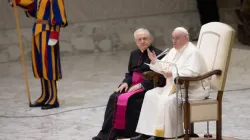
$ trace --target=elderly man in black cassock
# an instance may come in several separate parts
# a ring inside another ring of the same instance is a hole
[[[104,121],[101,129],[98,135],[92,138],[92,140],[115,140],[119,137],[130,137],[138,135],[135,131],[137,125],[142,104],[144,98],[145,92],[155,87],[152,80],[144,80],[142,77],[143,72],[151,71],[149,67],[143,63],[150,63],[150,60],[147,54],[147,49],[154,52],[158,56],[162,51],[156,48],[152,44],[152,37],[150,33],[147,29],[141,28],[135,31],[134,34],[135,41],[138,48],[132,51],[130,55],[128,66],[128,71],[125,75],[125,78],[113,94],[110,95],[107,105],[104,117]],[[164,77],[162,77],[162,81],[160,80],[159,86],[162,85],[164,86],[165,82]]]

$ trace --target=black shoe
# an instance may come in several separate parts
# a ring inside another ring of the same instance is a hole
[[[194,133],[189,135],[192,137],[198,137],[200,136]],[[183,137],[185,136],[184,134]]]
[[[96,136],[91,139],[93,140],[102,140],[102,139]]]
[[[59,106],[59,104],[55,104],[51,105],[52,104],[47,104],[43,106],[40,108],[43,110],[51,109],[60,107]]]
[[[145,140],[164,140],[164,138],[162,137],[155,137],[153,136],[147,139]]]
[[[31,107],[41,107],[45,105],[43,102],[39,103],[40,102],[33,102],[35,103],[28,105]]]
[[[135,137],[130,138],[130,140],[146,140],[151,137],[143,134],[140,135]]]
[[[110,132],[109,137],[108,135],[108,140],[117,140],[120,136],[121,134],[121,130],[116,129],[112,129]]]

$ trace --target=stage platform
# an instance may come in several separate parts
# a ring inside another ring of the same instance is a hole
[[[61,105],[59,109],[45,110],[38,108],[29,108],[21,62],[0,63],[1,70],[0,75],[0,140],[89,140],[100,131],[103,120],[104,113],[107,101],[110,95],[122,81],[127,68],[130,51],[121,51],[117,53],[104,53],[86,54],[71,56],[66,56],[62,57],[62,67],[63,79],[58,82],[58,92]],[[223,140],[230,140],[234,138],[242,140],[250,140],[250,113],[250,88],[250,47],[236,44],[233,50],[226,86],[223,99],[223,111],[222,120],[223,124],[222,129]],[[32,102],[41,94],[40,80],[34,79],[30,61],[26,61],[29,81]],[[206,122],[202,123],[195,123],[194,126],[195,133],[204,135],[206,132]],[[216,134],[215,122],[210,122],[210,134]],[[212,99],[217,95],[211,94]]]

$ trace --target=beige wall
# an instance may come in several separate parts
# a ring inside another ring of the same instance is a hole
[[[170,34],[175,27],[180,26],[184,26],[190,31],[191,37],[197,37],[200,28],[199,23],[199,17],[196,8],[196,0],[65,0],[66,10],[69,26],[61,31],[61,50],[62,54],[89,53],[95,52],[116,51],[134,47],[133,37],[133,33],[136,28],[143,27],[148,28],[152,33],[155,39],[154,45],[161,47],[171,43],[170,40]],[[9,7],[7,0],[0,0],[0,7],[0,62],[4,62],[20,60],[19,41],[17,37],[15,18],[14,16],[13,9]],[[31,32],[31,28],[34,20],[26,18],[22,10],[19,10],[19,17],[24,45],[24,49],[26,56],[30,57]],[[239,1],[233,0],[220,0],[219,5],[221,8],[220,12],[222,21],[233,25],[237,22],[231,9],[239,5]]]
[[[73,23],[90,22],[106,20],[125,19],[136,17],[155,15],[163,14],[178,13],[186,11],[187,12],[191,12],[196,10],[196,5],[194,0],[136,0],[65,0],[65,5],[68,19],[71,24]],[[0,4],[1,7],[0,11],[6,14],[0,14],[1,21],[0,22],[0,28],[15,28],[15,23],[13,11],[8,5],[7,0],[1,0]],[[20,13],[20,22],[22,27],[30,27],[32,20],[28,20],[23,13]]]

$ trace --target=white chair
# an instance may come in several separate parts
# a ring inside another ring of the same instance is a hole
[[[220,22],[211,22],[202,26],[199,36],[199,39],[197,45],[204,57],[209,70],[209,72],[203,75],[196,77],[180,77],[177,83],[184,84],[186,91],[185,95],[184,110],[184,125],[185,133],[184,140],[189,140],[190,135],[194,134],[193,127],[193,123],[197,122],[201,122],[216,121],[216,140],[222,140],[222,99],[227,76],[228,69],[231,55],[232,48],[234,43],[235,33],[234,29],[228,25]],[[208,99],[200,101],[188,101],[188,91],[189,83],[193,81],[197,81],[208,78],[211,84],[213,90],[218,90],[217,99]]]

